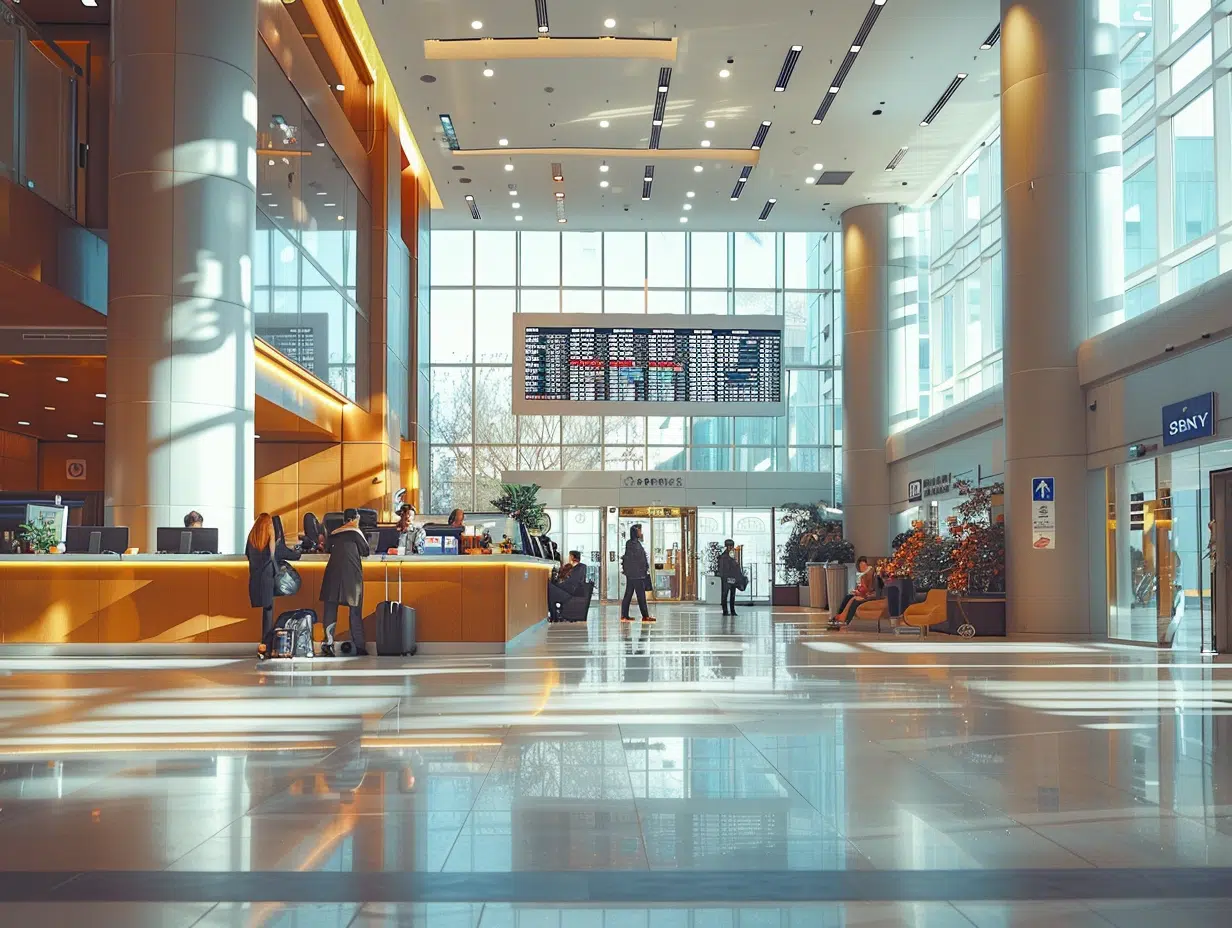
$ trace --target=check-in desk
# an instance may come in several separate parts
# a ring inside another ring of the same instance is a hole
[[[247,560],[242,556],[220,555],[0,555],[0,641],[4,644],[231,644],[256,643],[260,637],[260,610],[249,606]],[[372,617],[379,601],[400,596],[402,602],[416,609],[418,642],[428,650],[491,653],[503,651],[507,643],[546,617],[550,562],[516,555],[458,555],[454,556],[374,556],[364,561],[364,611],[368,641],[372,641]],[[327,557],[307,554],[293,565],[304,579],[299,594],[275,600],[275,613],[309,607],[326,620],[318,597]],[[337,638],[346,639],[347,608],[339,609]]]

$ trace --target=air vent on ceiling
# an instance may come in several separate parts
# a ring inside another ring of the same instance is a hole
[[[651,198],[652,187],[654,176],[654,165],[646,165],[644,171],[642,193],[641,199],[645,201]]]
[[[535,0],[535,7],[538,33],[545,34],[549,33],[549,24],[546,0]]]
[[[465,199],[469,207],[473,219],[477,220],[481,220],[481,215],[474,198],[472,195],[466,195]]]
[[[999,23],[996,26],[980,46],[981,50],[989,50],[998,43],[1001,33],[1001,27]]]
[[[743,169],[732,191],[730,199],[734,201],[738,200],[742,194],[752,170],[752,166],[746,165]]]
[[[661,67],[659,74],[652,117],[652,125],[649,148],[654,149],[659,148],[661,129],[665,118],[666,104],[673,69],[669,67]]]
[[[816,185],[821,186],[839,186],[844,185],[854,173],[850,171],[824,171],[818,177],[816,181]]]
[[[105,342],[107,338],[105,329],[43,329],[41,330],[26,330],[21,332],[21,340],[25,341],[43,343],[47,342],[82,341]]]
[[[765,204],[757,220],[763,222],[767,220],[777,201],[775,198],[769,198]]]
[[[825,118],[833,103],[833,98],[837,95],[853,66],[859,53],[863,49],[882,10],[886,0],[874,0],[866,15],[858,32],[833,79],[812,121],[813,125],[819,125]]]
[[[557,222],[563,224],[567,222],[567,219],[565,213],[565,198],[563,194],[556,197],[556,206]]]
[[[795,67],[802,51],[802,46],[798,45],[792,45],[789,50],[786,56],[779,75],[775,83],[774,92],[785,92]]]
[[[760,150],[764,143],[770,130],[771,123],[768,119],[762,122],[757,131],[750,147],[754,151]]]
[[[967,77],[967,73],[959,73],[950,83],[937,102],[921,122],[921,127],[928,127],[934,122],[944,107],[949,101]]]
[[[563,171],[561,163],[557,162],[553,162],[551,165],[552,179],[556,182],[563,182]]]
[[[899,165],[907,154],[908,150],[908,146],[902,146],[886,166],[885,170],[888,172],[894,171]]]
[[[460,146],[452,120],[449,114],[441,114],[439,118],[442,128],[443,133],[446,139],[448,146],[451,150],[459,150]]]

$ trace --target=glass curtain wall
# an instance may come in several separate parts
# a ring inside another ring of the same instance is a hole
[[[1120,0],[1121,65],[1126,293],[1123,308],[1094,319],[1094,331],[1105,331],[1195,287],[1232,268],[1232,252],[1217,241],[1232,219],[1232,172],[1226,155],[1216,156],[1232,139],[1230,112],[1232,77],[1212,64],[1232,51],[1226,13],[1213,10],[1211,0]]]
[[[430,449],[427,510],[484,508],[496,492],[503,470],[613,470],[804,471],[818,474],[818,497],[835,499],[836,448],[840,446],[841,280],[837,237],[827,233],[538,232],[433,230],[429,338],[430,380]],[[784,315],[785,387],[789,412],[783,417],[513,416],[512,411],[513,314],[522,312]]]
[[[263,42],[258,44],[258,141],[256,245],[253,264],[253,302],[256,335],[289,359],[353,401],[366,406],[366,381],[356,371],[367,363],[368,343],[366,268],[371,225],[370,206],[330,146],[308,108]]]

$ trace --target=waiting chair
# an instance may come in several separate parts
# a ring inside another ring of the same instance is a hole
[[[948,597],[947,590],[943,588],[929,590],[923,602],[911,605],[906,608],[902,617],[902,625],[921,629],[921,634],[926,636],[931,626],[943,624],[947,621],[947,607]]]
[[[560,621],[565,622],[573,622],[586,621],[593,597],[595,585],[593,581],[587,581],[584,587],[567,601],[561,604]]]

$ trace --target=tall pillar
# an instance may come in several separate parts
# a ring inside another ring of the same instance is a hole
[[[897,207],[885,204],[872,204],[849,209],[842,214],[843,260],[843,504],[845,537],[855,545],[857,555],[878,556],[889,551],[889,487],[886,447],[888,422],[887,373],[888,326],[893,272],[891,252],[891,222]]]
[[[179,526],[188,510],[201,511],[207,527],[218,527],[221,552],[239,552],[253,516],[254,358],[251,297],[255,226],[256,140],[256,56],[258,0],[114,0],[112,16],[112,83],[109,213],[109,275],[105,506],[109,523],[130,526],[131,544],[153,551],[156,526]]]
[[[1090,546],[1104,541],[1089,535],[1085,398],[1078,379],[1077,347],[1091,333],[1090,320],[1117,307],[1123,292],[1122,196],[1118,8],[1105,0],[1002,0],[1001,80],[1004,252],[1006,496],[1008,621],[1010,632],[1054,637],[1091,635]],[[1055,515],[1054,548],[1034,548],[1032,484],[1036,477],[1055,478]]]

